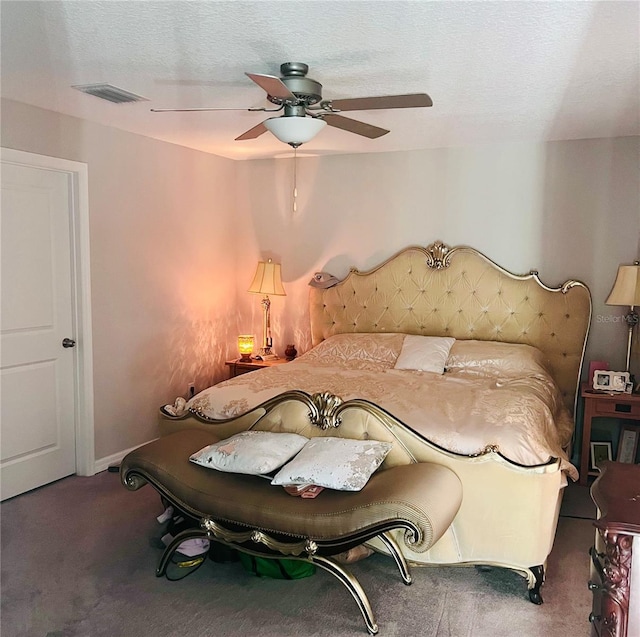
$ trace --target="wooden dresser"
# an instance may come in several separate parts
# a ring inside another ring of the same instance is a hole
[[[598,519],[593,523],[597,528],[595,545],[591,550],[591,575],[589,587],[593,594],[593,608],[589,618],[592,623],[592,637],[640,637],[640,465],[625,464],[610,461],[602,463],[602,472],[591,487],[591,496],[598,509]],[[634,557],[632,548],[638,553]]]

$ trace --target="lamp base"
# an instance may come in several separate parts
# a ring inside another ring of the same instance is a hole
[[[264,347],[259,350],[256,356],[256,360],[261,360],[265,361],[272,360],[278,360],[279,358],[271,349],[270,347]]]
[[[250,362],[252,361],[251,354],[241,354],[241,356],[239,360],[241,362]]]
[[[640,316],[634,311],[634,307],[632,306],[629,313],[623,318],[628,326],[627,352],[626,359],[626,367],[625,371],[630,372],[630,367],[632,346],[633,336],[633,330],[640,322]]]

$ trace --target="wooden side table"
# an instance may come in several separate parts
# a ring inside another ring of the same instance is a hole
[[[582,443],[580,459],[580,473],[579,484],[586,486],[588,482],[588,475],[598,475],[598,472],[589,470],[590,458],[590,449],[592,422],[593,418],[600,417],[610,417],[633,421],[640,424],[640,394],[608,393],[590,389],[588,384],[584,383],[581,387],[581,396],[584,400],[584,416],[582,434]]]
[[[257,370],[282,364],[289,362],[284,358],[279,358],[279,359],[267,361],[257,360],[253,359],[249,362],[242,361],[238,359],[227,361],[224,364],[229,367],[229,377],[232,378],[242,374]]]
[[[589,618],[592,624],[592,637],[635,637],[640,634],[640,589],[636,589],[640,580],[635,580],[635,570],[640,566],[640,561],[632,552],[640,547],[640,465],[625,464],[607,461],[603,465],[600,475],[591,487],[591,496],[598,509],[598,519],[593,523],[597,529],[594,547],[590,550],[591,560],[591,573],[589,587],[593,594],[592,611]]]

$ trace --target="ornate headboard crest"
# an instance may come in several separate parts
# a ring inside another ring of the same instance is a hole
[[[439,241],[436,241],[425,249],[426,251],[426,262],[428,267],[434,269],[438,270],[449,267],[451,255],[450,254],[451,250],[446,245]]]
[[[557,287],[549,287],[541,282],[535,269],[524,275],[513,274],[476,250],[467,246],[450,247],[439,240],[426,247],[408,247],[367,272],[352,268],[344,280],[326,289],[310,288],[310,310],[312,341],[314,345],[334,334],[354,332],[394,332],[530,344],[545,353],[568,406],[573,409],[591,316],[591,298],[588,288],[580,281],[570,280]]]

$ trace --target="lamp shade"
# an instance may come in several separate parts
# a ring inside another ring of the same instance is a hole
[[[248,290],[249,292],[267,295],[281,295],[285,297],[286,293],[282,284],[281,273],[281,264],[275,263],[270,258],[267,262],[259,261],[254,278]]]
[[[241,356],[241,360],[246,361],[250,361],[254,346],[254,335],[238,335],[238,351]]]
[[[285,143],[296,146],[308,142],[326,126],[326,122],[318,118],[295,116],[281,116],[267,119],[263,124],[276,138]]]
[[[636,262],[632,265],[623,265],[619,266],[613,287],[608,297],[605,302],[607,305],[640,306],[640,263]]]

